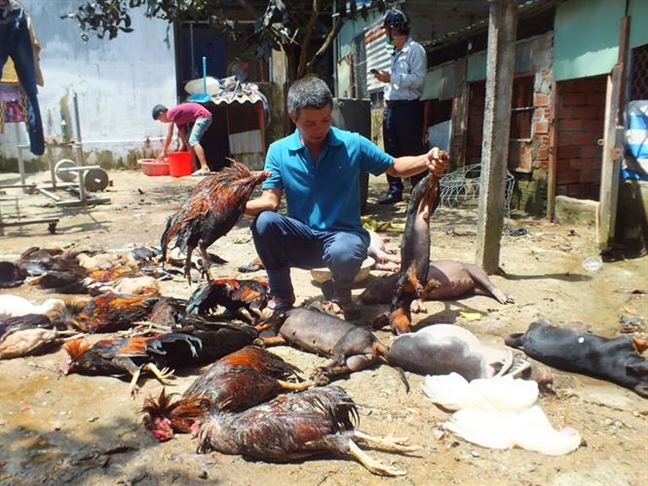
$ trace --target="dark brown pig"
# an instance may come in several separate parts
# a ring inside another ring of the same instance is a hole
[[[483,295],[491,297],[503,304],[513,302],[512,297],[506,295],[490,281],[486,272],[477,265],[448,260],[429,261],[427,279],[438,281],[438,286],[434,287],[424,296],[426,300],[440,300],[457,298],[467,294],[473,295]],[[398,275],[396,274],[373,279],[359,297],[363,304],[387,304],[392,300],[396,286]]]
[[[405,232],[401,241],[401,267],[396,280],[396,285],[388,319],[391,330],[399,335],[410,331],[411,321],[411,305],[414,300],[421,298],[436,285],[436,281],[428,279],[428,272],[430,252],[430,235],[429,220],[438,203],[439,192],[438,179],[433,173],[430,173],[414,187],[408,205]]]
[[[288,311],[276,314],[266,321],[265,326],[273,325],[277,332],[278,337],[262,338],[266,345],[287,343],[300,349],[334,359],[331,363],[316,370],[312,379],[320,385],[327,384],[333,377],[364,369],[385,356],[386,348],[369,329],[357,326],[349,322],[324,312],[308,308],[295,308]]]

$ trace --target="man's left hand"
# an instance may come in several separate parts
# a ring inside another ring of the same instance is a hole
[[[429,170],[433,173],[438,177],[442,176],[446,169],[449,161],[448,154],[437,147],[433,147],[427,154],[427,162]]]

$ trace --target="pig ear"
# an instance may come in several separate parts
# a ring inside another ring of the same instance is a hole
[[[648,350],[648,340],[643,339],[638,337],[634,337],[633,340],[633,344],[634,348],[638,354],[642,354],[647,348]]]
[[[639,384],[634,387],[634,391],[639,395],[644,398],[648,398],[648,384]]]
[[[389,314],[390,313],[387,312],[380,314],[373,320],[372,325],[373,329],[382,329],[388,325],[389,323]]]
[[[648,361],[640,357],[632,357],[626,361],[625,365],[627,370],[630,370],[634,374],[638,376],[648,376]]]
[[[505,344],[510,347],[521,349],[525,348],[524,347],[524,337],[525,333],[514,333],[505,338]]]

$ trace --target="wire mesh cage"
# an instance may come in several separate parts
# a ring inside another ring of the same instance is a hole
[[[481,182],[481,164],[472,164],[460,168],[443,176],[439,181],[440,187],[440,204],[451,207],[455,207],[469,201],[472,201],[479,198]],[[505,184],[505,216],[510,218],[511,203],[513,195],[515,183],[515,179],[511,172],[507,170]]]

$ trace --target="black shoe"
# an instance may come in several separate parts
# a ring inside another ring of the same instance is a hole
[[[379,205],[380,204],[392,204],[403,201],[402,200],[402,194],[392,193],[388,193],[383,197],[378,200]]]

